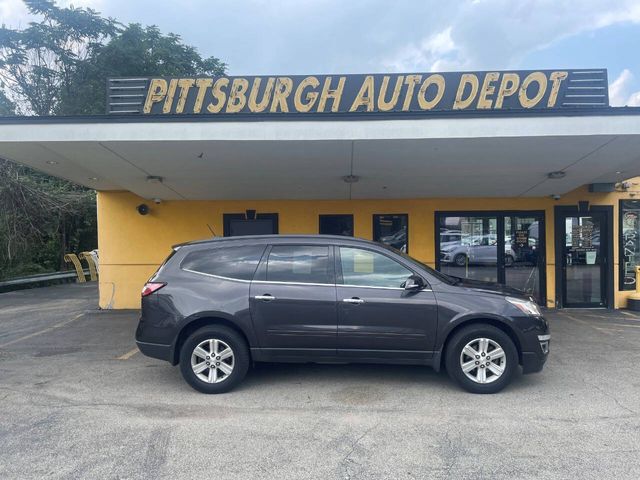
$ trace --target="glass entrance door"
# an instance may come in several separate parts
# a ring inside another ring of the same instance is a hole
[[[518,289],[532,296],[540,301],[542,297],[542,284],[541,279],[545,264],[543,240],[540,236],[542,229],[542,218],[538,215],[510,215],[505,217],[505,284]]]
[[[582,215],[567,215],[560,219],[561,223],[564,227],[564,233],[562,255],[562,283],[563,305],[567,307],[604,307],[606,303],[606,246],[603,241],[607,238],[605,232],[606,227],[605,216],[601,211]]]

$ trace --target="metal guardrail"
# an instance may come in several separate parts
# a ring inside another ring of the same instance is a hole
[[[76,281],[78,277],[76,271],[66,271],[32,275],[10,279],[11,280],[0,281],[0,293],[29,288],[33,288],[61,283],[68,283]],[[83,272],[85,276],[90,274],[89,269],[84,269]]]

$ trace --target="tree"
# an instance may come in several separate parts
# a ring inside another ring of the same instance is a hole
[[[72,77],[76,69],[85,61],[95,46],[118,33],[119,24],[111,18],[102,18],[95,10],[74,7],[60,8],[51,0],[24,0],[30,14],[42,16],[41,22],[30,22],[27,28],[20,30],[7,28],[3,25],[0,29],[0,78],[10,93],[13,101],[17,104],[19,113],[41,115],[50,115],[58,112],[62,95],[71,95]]]
[[[91,54],[86,61],[80,64],[71,78],[71,87],[68,92],[63,92],[59,113],[64,115],[83,114],[105,114],[105,82],[108,77],[129,76],[169,76],[224,75],[227,66],[216,57],[202,58],[194,47],[183,44],[180,37],[174,34],[163,35],[156,26],[143,27],[138,24],[130,24],[106,45],[96,44],[91,46]]]
[[[105,110],[105,95],[106,79],[110,76],[177,76],[220,75],[225,73],[226,65],[215,57],[202,58],[194,48],[184,44],[179,36],[174,34],[163,35],[156,26],[145,27],[135,24],[124,27],[114,19],[102,17],[91,9],[58,7],[53,0],[24,0],[31,14],[42,17],[40,21],[31,23],[23,30],[0,27],[0,115],[26,114],[45,115],[103,114]],[[97,245],[95,199],[94,191],[13,163],[0,158],[0,278],[54,270],[63,267],[62,255],[66,252],[94,249]]]

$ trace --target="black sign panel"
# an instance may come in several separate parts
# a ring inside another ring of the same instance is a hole
[[[606,69],[576,70],[505,71],[354,75],[237,76],[185,78],[116,78],[108,80],[108,93],[107,112],[113,114],[162,115],[246,116],[263,115],[357,114],[362,115],[403,114],[452,111],[468,111],[479,112],[495,110],[560,110],[570,108],[608,107],[608,83]]]

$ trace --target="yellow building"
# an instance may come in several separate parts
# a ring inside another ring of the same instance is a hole
[[[0,156],[98,190],[98,206],[101,308],[139,308],[141,287],[171,251],[173,244],[217,235],[321,233],[350,235],[385,242],[448,274],[502,283],[524,290],[548,307],[624,308],[629,294],[635,289],[634,269],[640,247],[639,215],[640,167],[640,109],[608,107],[605,70],[599,69],[531,72],[481,72],[473,74],[350,75],[329,77],[222,77],[218,79],[111,79],[107,115],[87,117],[11,118],[0,119]]]

